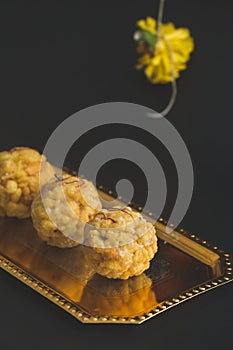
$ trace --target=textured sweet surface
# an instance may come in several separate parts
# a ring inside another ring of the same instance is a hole
[[[96,271],[101,275],[111,278],[127,279],[131,276],[139,275],[144,271],[149,268],[150,261],[154,256],[157,251],[157,239],[153,225],[145,220],[140,213],[132,211],[128,206],[124,208],[109,210],[103,210],[96,215],[93,220],[89,222],[88,230],[85,234],[85,244],[92,247],[93,257],[96,261]]]
[[[46,161],[45,157],[35,150],[24,147],[18,147],[12,149],[9,151],[0,152],[0,216],[5,216],[21,218],[26,218],[31,216],[31,206],[32,202],[40,188],[40,184],[43,185],[54,176],[54,168]],[[40,167],[42,170],[40,179]]]
[[[44,186],[42,193],[43,199],[39,193],[33,202],[32,209],[32,214],[33,224],[42,240],[46,241],[49,245],[53,245],[61,248],[72,247],[77,245],[83,241],[83,227],[87,221],[89,221],[97,211],[101,209],[101,203],[96,189],[91,182],[74,176],[65,175],[62,179],[56,178],[52,180]]]

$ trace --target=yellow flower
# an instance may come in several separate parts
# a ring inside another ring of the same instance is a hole
[[[157,33],[156,22],[153,18],[147,16],[147,19],[138,21],[137,24],[142,31],[147,42],[143,42],[143,35],[138,44],[138,51],[140,55],[136,69],[143,69],[148,79],[153,83],[167,83],[173,81],[173,71],[174,73],[174,77],[178,79],[180,71],[186,69],[186,62],[190,59],[190,55],[194,48],[194,43],[192,38],[188,29],[184,28],[180,28],[176,29],[173,23],[161,24],[159,33]]]

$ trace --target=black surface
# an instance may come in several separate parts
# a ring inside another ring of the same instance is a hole
[[[136,20],[156,13],[158,1],[80,1],[41,1],[0,1],[0,61],[1,65],[0,88],[1,101],[0,106],[1,126],[0,149],[6,149],[18,145],[28,145],[42,150],[47,139],[56,126],[68,116],[85,107],[102,102],[119,101],[135,102],[161,111],[169,98],[170,86],[153,86],[147,83],[143,75],[133,69],[136,60],[135,47],[132,37]],[[195,173],[195,187],[192,203],[183,222],[184,227],[229,251],[233,251],[232,218],[232,125],[232,76],[233,72],[232,19],[233,4],[230,0],[166,1],[165,21],[173,21],[178,26],[186,26],[190,28],[195,39],[196,48],[191,61],[178,83],[178,97],[174,108],[167,117],[182,135],[191,154]],[[233,289],[230,284],[175,308],[140,326],[96,325],[83,325],[60,309],[5,273],[0,271],[0,343],[1,349],[61,349],[98,347],[104,349],[135,348],[151,348],[164,349],[232,349],[233,299]]]

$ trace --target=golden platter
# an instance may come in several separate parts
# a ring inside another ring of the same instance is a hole
[[[162,217],[155,224],[159,241],[159,252],[152,261],[150,269],[142,275],[125,280],[110,280],[96,274],[85,253],[85,247],[79,246],[74,248],[62,249],[48,246],[39,239],[33,227],[30,219],[22,220],[3,218],[0,221],[0,267],[36,291],[62,308],[83,323],[108,323],[139,324],[181,303],[233,280],[232,271],[232,257],[221,249],[181,229],[173,231],[171,235],[166,233],[166,222]],[[147,212],[147,219],[155,221],[153,213]],[[131,205],[136,209],[140,210],[139,206]],[[102,195],[102,186],[100,186]]]

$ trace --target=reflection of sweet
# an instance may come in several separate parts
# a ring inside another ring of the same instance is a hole
[[[32,214],[33,224],[42,240],[46,241],[49,245],[53,245],[62,248],[75,246],[82,242],[83,238],[83,227],[84,223],[91,219],[96,212],[101,209],[101,203],[96,189],[93,184],[89,181],[65,174],[63,178],[57,177],[44,186],[42,190],[43,202],[40,193],[35,199],[32,206]]]
[[[24,147],[18,147],[8,151],[0,152],[0,216],[5,216],[23,218],[30,217],[31,209],[31,204],[34,198],[39,191],[41,185],[45,184],[50,179],[54,176],[54,169],[46,160],[44,156],[40,155],[36,150]],[[40,168],[42,166],[42,175],[39,180]]]
[[[30,268],[34,274],[61,293],[65,295],[74,302],[79,302],[83,293],[84,288],[95,272],[92,260],[89,257],[86,247],[80,245],[71,249],[61,249],[43,244],[38,248],[36,254],[32,260]]]
[[[114,208],[111,210],[103,210],[95,215],[94,219],[88,223],[84,243],[92,247],[93,257],[96,261],[96,271],[101,275],[111,278],[127,279],[131,276],[135,276],[140,274],[144,271],[149,268],[149,263],[157,251],[157,239],[153,225],[145,220],[140,213],[132,211],[128,206],[123,208]]]
[[[127,280],[112,280],[96,275],[88,284],[84,291],[80,304],[88,311],[96,315],[109,316],[120,316],[124,317],[138,315],[149,311],[156,306],[157,302],[155,294],[152,289],[152,284],[151,279],[144,274],[139,275],[141,276],[132,277]]]
[[[41,241],[34,231],[33,233],[32,225],[30,220],[19,220],[5,217],[0,219],[0,251],[3,252],[6,257],[26,268],[29,268],[33,257],[33,251],[41,246]]]

